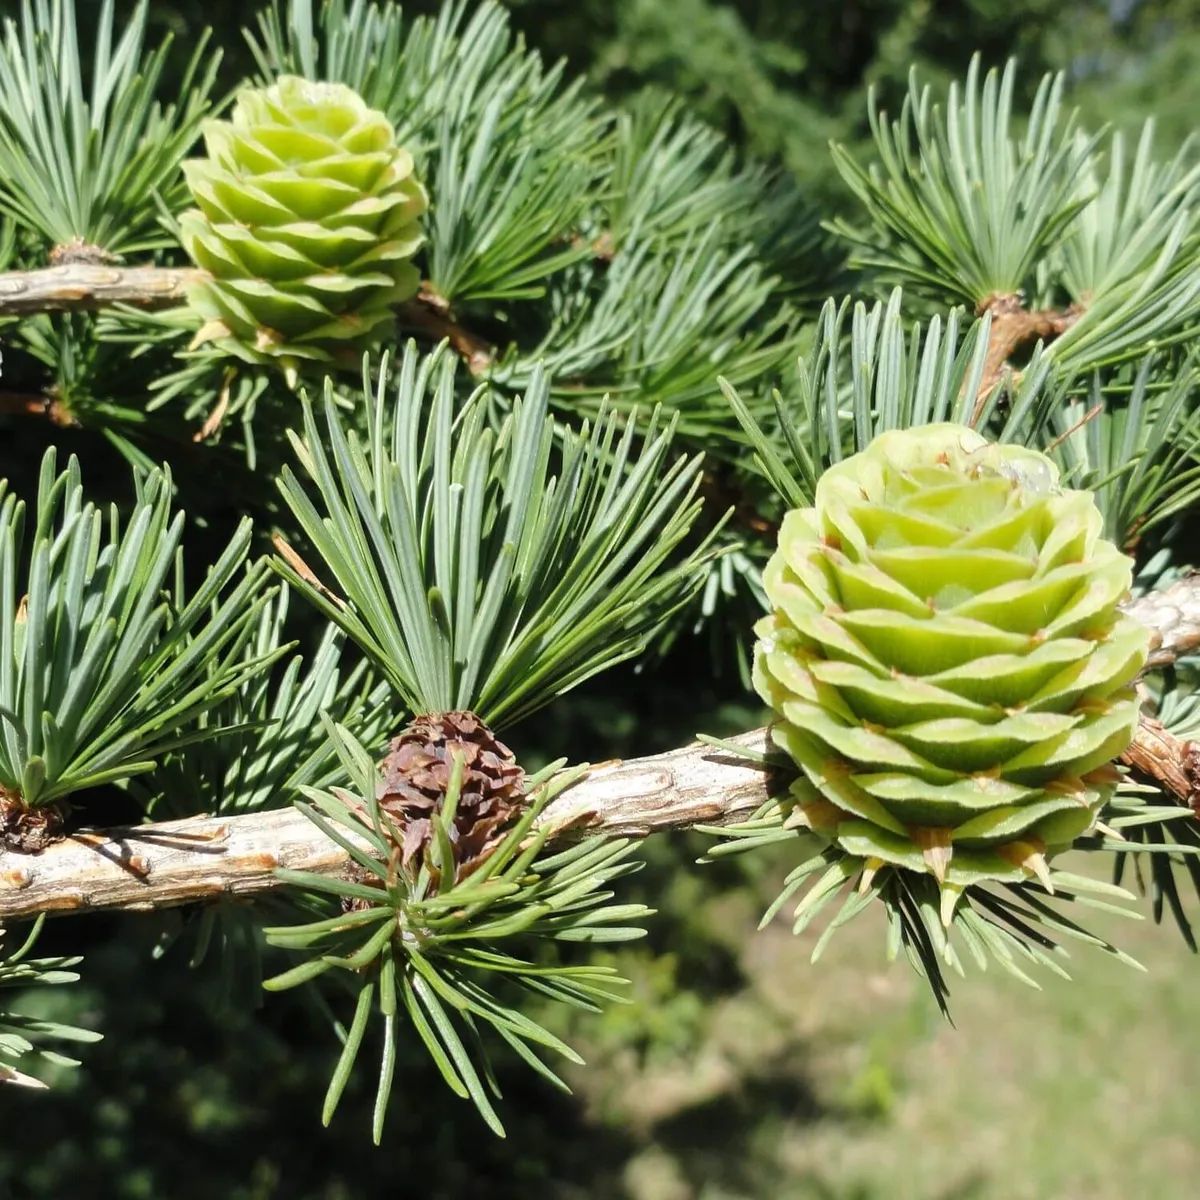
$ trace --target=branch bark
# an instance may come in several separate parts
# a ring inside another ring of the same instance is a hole
[[[229,895],[251,894],[277,886],[276,867],[336,875],[346,869],[349,859],[298,812],[291,809],[232,817],[206,817],[113,830],[79,832],[36,855],[0,853],[0,921],[39,913],[107,909],[148,910]],[[565,830],[639,835],[701,823],[728,824],[751,812],[768,796],[765,770],[706,746],[693,745],[661,755],[600,766],[556,800],[545,817]],[[0,273],[0,316],[124,303],[152,309],[178,303],[201,272],[183,269],[67,263],[37,271]],[[1132,602],[1125,609],[1153,631],[1150,667],[1160,667],[1200,647],[1200,572]],[[1181,743],[1155,720],[1144,717],[1134,742],[1121,760],[1200,812],[1200,743]],[[1030,338],[1056,336],[1076,320],[1076,312],[1025,312],[1016,297],[999,297],[988,303],[994,320],[982,394],[995,385],[1010,355]],[[445,301],[425,286],[415,300],[401,308],[401,319],[432,337],[447,338],[474,374],[483,374],[494,360],[491,346],[453,321]],[[0,412],[48,413],[50,405],[43,397],[0,396]],[[766,746],[764,729],[736,740],[757,750]]]
[[[74,262],[33,270],[0,273],[0,317],[27,315],[51,311],[92,310],[123,303],[148,310],[169,307],[185,301],[187,287],[206,274],[198,269],[149,266],[125,267]]]
[[[445,339],[464,362],[472,376],[481,377],[489,371],[495,360],[495,349],[485,340],[459,324],[452,316],[447,302],[427,283],[423,283],[416,298],[400,306],[396,312],[402,324],[437,341]]]
[[[63,428],[75,426],[77,423],[60,401],[48,393],[30,393],[0,392],[0,415],[33,416],[47,418],[53,423]]]
[[[342,874],[351,863],[347,854],[298,811],[290,808],[230,817],[204,817],[125,828],[77,833],[35,855],[0,853],[0,923],[41,913],[77,913],[107,909],[144,911],[230,896],[248,896],[280,885],[274,871],[280,867],[328,875]],[[615,836],[637,836],[700,824],[728,824],[747,816],[768,797],[768,771],[730,752],[698,743],[654,756],[600,765],[554,800],[542,818],[569,838],[600,832]],[[758,730],[731,740],[752,751],[766,750],[766,730]]]
[[[201,269],[149,266],[129,267],[82,262],[67,262],[40,269],[0,273],[0,318],[54,311],[94,310],[122,303],[148,310],[171,307],[185,302],[188,287],[208,276]],[[425,283],[415,299],[398,307],[397,314],[403,326],[436,340],[446,339],[475,377],[485,374],[495,359],[494,349],[488,342],[459,324],[450,313],[449,304]],[[20,411],[45,415],[46,404],[18,410],[0,405],[0,411]]]

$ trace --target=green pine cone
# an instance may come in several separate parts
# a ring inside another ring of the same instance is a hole
[[[1147,659],[1148,634],[1116,608],[1131,582],[1131,561],[1101,535],[1102,518],[1089,493],[1060,488],[1056,466],[1040,452],[988,442],[968,427],[942,424],[882,434],[864,451],[827,470],[817,485],[814,507],[788,513],[763,581],[773,610],[756,625],[755,686],[779,717],[773,738],[800,766],[791,820],[834,842],[872,873],[886,865],[934,875],[943,889],[943,918],[948,921],[958,894],[973,883],[1047,877],[1046,860],[1089,829],[1119,779],[1112,762],[1130,743],[1138,716],[1132,683]]]
[[[412,156],[398,144],[388,119],[343,85],[284,76],[267,89],[241,91],[229,121],[208,121],[203,132],[209,157],[184,163],[187,181],[197,206],[179,219],[183,241],[190,255],[212,278],[193,286],[188,299],[207,322],[199,337],[252,362],[350,361],[386,329],[394,306],[415,294],[420,277],[411,260],[423,240],[416,220],[427,208],[427,194],[414,175]]]

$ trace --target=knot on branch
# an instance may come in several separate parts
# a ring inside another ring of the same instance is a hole
[[[1200,818],[1200,742],[1193,740],[1182,742],[1155,718],[1142,714],[1131,745],[1120,757],[1123,762],[1171,794],[1182,804],[1191,808],[1196,816]]]
[[[81,236],[76,236],[68,242],[55,245],[48,256],[51,267],[79,264],[102,266],[116,264],[121,261],[120,257],[97,245],[87,242]]]

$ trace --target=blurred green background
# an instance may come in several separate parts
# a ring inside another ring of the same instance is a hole
[[[784,869],[781,862],[694,868],[700,839],[655,839],[630,895],[661,909],[649,939],[613,956],[633,982],[632,1003],[596,1020],[549,1014],[590,1063],[569,1075],[576,1095],[564,1101],[521,1067],[501,1073],[509,1138],[500,1143],[442,1085],[417,1048],[404,1063],[384,1148],[369,1146],[370,1079],[353,1088],[330,1131],[319,1127],[319,1101],[335,1049],[322,1017],[288,994],[252,1011],[218,974],[189,970],[184,954],[151,959],[149,949],[176,916],[119,920],[99,916],[52,926],[44,948],[86,953],[83,984],[37,998],[44,1011],[101,1029],[107,1037],[46,1096],[0,1092],[0,1198],[346,1200],[383,1195],[448,1200],[537,1197],[648,1200],[1046,1200],[1194,1197],[1200,1172],[1193,1098],[1200,1093],[1200,1033],[1191,1019],[1198,968],[1173,929],[1113,920],[1112,935],[1148,966],[1148,977],[1098,955],[1077,954],[1075,985],[1049,983],[1038,993],[1007,979],[971,979],[955,989],[955,1027],[946,1024],[906,965],[884,966],[881,927],[864,919],[834,944],[816,968],[782,923],[750,936]],[[911,63],[935,81],[959,76],[976,48],[992,63],[1017,53],[1030,89],[1044,68],[1065,68],[1087,121],[1132,126],[1155,114],[1166,149],[1180,143],[1193,125],[1200,68],[1200,13],[1194,0],[838,0],[570,0],[513,0],[514,17],[530,41],[619,99],[649,86],[674,90],[748,152],[784,163],[829,212],[844,201],[825,152],[828,139],[862,140],[867,84],[898,97]],[[563,752],[579,759],[648,753],[687,741],[694,732],[732,733],[762,720],[731,667],[716,673],[707,643],[683,641],[645,676],[625,668],[590,684],[512,734],[509,742],[529,761]],[[248,18],[246,0],[155,0],[152,18],[188,48],[206,23],[220,29],[230,87],[249,66],[232,31]]]

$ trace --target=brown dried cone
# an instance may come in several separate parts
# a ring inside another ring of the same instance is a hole
[[[31,807],[27,806],[21,796],[0,785],[0,848],[20,853],[37,853],[59,838],[65,822],[65,813],[60,806],[53,804]]]
[[[1145,594],[1126,606],[1126,610],[1151,630],[1150,654],[1147,665],[1151,669],[1172,664],[1179,658],[1200,650],[1200,572],[1192,572],[1168,586]]]
[[[433,837],[431,817],[442,810],[455,756],[464,758],[461,789],[450,834],[456,862],[456,881],[465,878],[486,859],[525,806],[525,774],[510,751],[472,711],[453,711],[418,716],[394,739],[383,762],[378,794],[380,814],[394,826],[403,866],[423,857]]]

